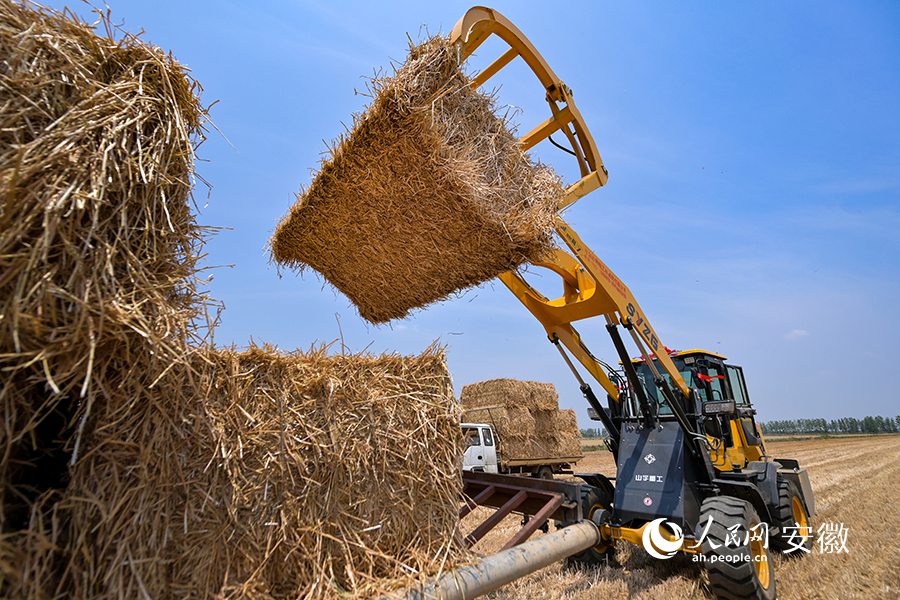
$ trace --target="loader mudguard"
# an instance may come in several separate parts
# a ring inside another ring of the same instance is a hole
[[[770,524],[774,524],[774,516],[759,490],[753,483],[747,481],[731,480],[727,480],[718,478],[713,480],[713,484],[719,487],[722,495],[732,496],[748,502],[754,507],[761,520]]]
[[[794,482],[796,489],[800,491],[801,498],[810,517],[815,516],[815,497],[812,488],[807,470],[798,466],[794,467],[787,467],[782,459],[775,459],[782,464],[782,468],[778,470],[778,475],[788,480]],[[790,461],[796,465],[798,461]]]
[[[765,503],[770,506],[772,510],[776,510],[779,502],[779,498],[777,477],[781,466],[779,463],[771,461],[752,461],[747,464],[747,469],[756,473],[756,485]]]

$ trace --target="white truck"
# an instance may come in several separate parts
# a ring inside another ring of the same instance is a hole
[[[584,456],[550,457],[513,457],[504,455],[502,443],[490,424],[478,423],[461,423],[466,446],[463,462],[463,470],[477,472],[527,475],[544,479],[552,479],[554,474],[571,474],[573,466]]]

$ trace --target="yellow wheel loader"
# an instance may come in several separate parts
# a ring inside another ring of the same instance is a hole
[[[467,499],[460,515],[470,514],[474,505],[489,505],[498,509],[468,537],[474,543],[504,516],[513,512],[526,515],[525,525],[501,553],[436,580],[424,594],[471,598],[558,559],[581,564],[609,560],[616,541],[635,543],[661,560],[680,552],[696,555],[708,573],[710,593],[723,598],[776,598],[776,580],[770,553],[777,550],[804,554],[812,544],[811,520],[816,508],[807,473],[796,460],[768,455],[741,367],[717,353],[701,350],[669,351],[630,290],[562,218],[555,229],[565,246],[534,266],[557,274],[562,294],[553,300],[542,295],[518,272],[505,272],[499,278],[544,327],[548,337],[574,375],[595,419],[601,421],[609,435],[607,444],[617,463],[617,475],[581,474],[583,484],[535,480],[480,473],[465,473]],[[562,143],[551,140],[574,157],[581,177],[567,186],[560,210],[607,183],[607,171],[571,92],[529,41],[508,19],[490,8],[474,7],[454,26],[451,36],[464,60],[493,35],[502,40],[509,49],[473,78],[473,86],[482,86],[513,60],[522,59],[533,72],[549,106],[549,117],[520,138],[526,151],[556,133]],[[594,357],[573,323],[592,318],[602,318],[620,362],[616,369]],[[526,543],[527,538],[550,519],[556,522],[558,531]],[[588,380],[598,383],[606,396],[601,403]],[[633,343],[632,360],[625,339]]]

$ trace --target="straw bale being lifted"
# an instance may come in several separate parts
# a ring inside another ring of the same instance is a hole
[[[79,597],[141,597],[145,590],[153,597],[213,598],[218,597],[317,598],[373,596],[455,563],[463,550],[457,530],[461,447],[459,412],[442,352],[432,349],[419,356],[329,356],[323,351],[282,355],[265,347],[247,351],[203,350],[196,354],[192,370],[170,375],[140,399],[146,408],[140,418],[107,423],[90,441],[91,455],[82,461],[63,503],[71,517],[73,529],[83,536],[71,550],[72,561],[61,586]]]
[[[558,395],[553,384],[511,379],[495,379],[463,386],[460,396],[463,412],[463,421],[489,423],[494,427],[501,441],[501,451],[506,459],[518,459],[577,458],[582,456],[577,419],[574,410],[559,410],[558,405]]]
[[[521,150],[507,123],[495,113],[494,99],[470,88],[470,80],[461,70],[457,51],[446,38],[436,37],[410,49],[408,60],[392,76],[374,79],[370,87],[375,99],[363,114],[355,117],[352,130],[337,141],[315,178],[277,228],[270,245],[275,262],[300,269],[310,266],[351,299],[363,317],[376,323],[406,316],[409,310],[437,301],[460,289],[478,284],[541,256],[551,247],[556,203],[564,192],[558,177],[549,168],[532,162]]]

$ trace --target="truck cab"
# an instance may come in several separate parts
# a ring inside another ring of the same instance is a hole
[[[499,472],[496,442],[496,438],[490,424],[462,423],[461,426],[466,447],[463,460],[463,471],[469,471],[495,473]]]

